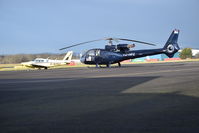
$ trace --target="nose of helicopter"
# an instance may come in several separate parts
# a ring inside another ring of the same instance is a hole
[[[82,56],[80,59],[81,63],[85,63],[85,57]]]

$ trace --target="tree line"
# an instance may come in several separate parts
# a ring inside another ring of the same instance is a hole
[[[24,62],[31,61],[37,58],[42,58],[57,59],[62,60],[64,58],[65,54],[53,54],[47,53],[44,53],[40,54],[23,54],[7,55],[0,55],[0,64],[12,64]],[[79,54],[75,53],[74,53],[72,57],[73,59],[77,59],[79,58]]]

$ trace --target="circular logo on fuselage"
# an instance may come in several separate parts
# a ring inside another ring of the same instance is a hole
[[[173,53],[174,51],[175,50],[173,45],[171,44],[170,43],[167,47],[167,52],[169,53]]]

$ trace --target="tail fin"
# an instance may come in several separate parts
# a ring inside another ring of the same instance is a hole
[[[68,51],[63,59],[64,60],[71,60],[72,59],[73,51]]]
[[[177,42],[178,40],[179,32],[180,31],[176,29],[174,30],[173,31],[170,36],[165,45],[163,48],[163,50],[168,57],[171,58],[173,57],[176,52],[178,52],[179,48],[180,49]]]

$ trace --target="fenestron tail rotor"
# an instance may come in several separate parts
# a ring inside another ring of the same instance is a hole
[[[89,43],[95,42],[98,41],[106,40],[109,41],[109,45],[112,45],[112,41],[117,41],[115,42],[124,41],[136,42],[137,43],[149,45],[156,46],[156,44],[146,42],[135,40],[120,38],[101,38],[103,39],[98,39],[84,42],[72,45],[59,49],[62,50],[77,46],[82,45]]]

